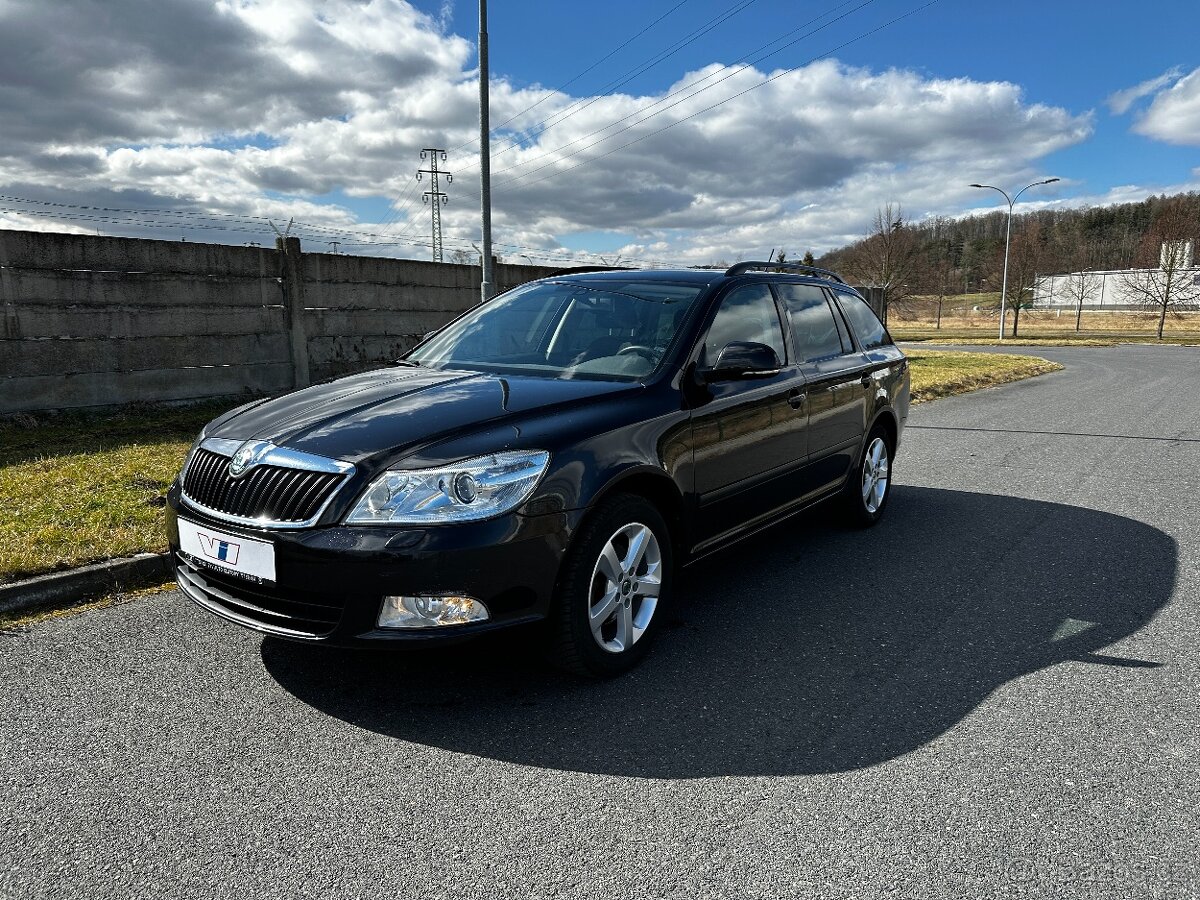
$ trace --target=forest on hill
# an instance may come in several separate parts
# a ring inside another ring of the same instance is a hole
[[[1185,251],[1187,242],[1200,251],[1200,194],[1193,192],[1171,196],[1152,196],[1141,202],[1076,209],[1044,209],[1013,216],[1007,304],[1018,309],[1030,303],[1038,275],[1101,270],[1187,268],[1193,264]],[[1007,213],[1003,208],[985,215],[956,218],[940,217],[908,222],[898,204],[879,208],[873,226],[861,240],[820,257],[816,264],[842,273],[855,283],[883,288],[889,304],[896,305],[918,296],[939,298],[982,291],[999,293],[1001,287]],[[1180,278],[1165,306],[1183,306],[1200,301],[1191,280]],[[1154,297],[1146,296],[1147,305],[1156,305]],[[1172,249],[1169,255],[1162,250],[1164,244]]]

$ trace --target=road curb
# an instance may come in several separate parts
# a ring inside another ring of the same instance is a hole
[[[9,584],[0,585],[0,613],[18,613],[37,608],[160,583],[171,578],[170,555],[166,553],[145,553],[40,576]]]

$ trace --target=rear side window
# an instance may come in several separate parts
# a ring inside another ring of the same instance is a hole
[[[855,332],[863,349],[868,350],[893,343],[886,330],[874,312],[861,297],[838,291],[838,297],[841,307]]]
[[[809,361],[842,354],[843,347],[834,313],[823,289],[815,285],[781,283],[776,286],[790,318],[798,360]]]
[[[754,284],[737,288],[723,299],[705,340],[705,354],[704,365],[711,366],[715,364],[722,349],[730,342],[739,341],[764,344],[774,349],[781,363],[787,359],[781,324],[773,297],[768,286],[764,284]]]

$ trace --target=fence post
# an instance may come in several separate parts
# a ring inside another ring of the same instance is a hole
[[[8,268],[8,257],[5,232],[0,229],[0,301],[3,305],[4,315],[2,337],[11,339],[20,338],[20,323],[17,311],[15,290],[13,286],[11,273]]]
[[[299,388],[308,386],[310,382],[308,348],[304,317],[305,304],[301,249],[299,237],[277,237],[276,243],[280,264],[280,278],[283,291],[285,324],[289,334],[290,352],[293,374],[293,386]]]

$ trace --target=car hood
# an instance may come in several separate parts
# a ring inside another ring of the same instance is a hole
[[[353,375],[303,389],[253,406],[219,421],[207,431],[208,436],[241,441],[262,440],[306,452],[356,463],[380,455],[391,456],[507,418],[522,418],[533,412],[546,413],[562,406],[641,387],[627,382],[570,380],[398,367]]]

